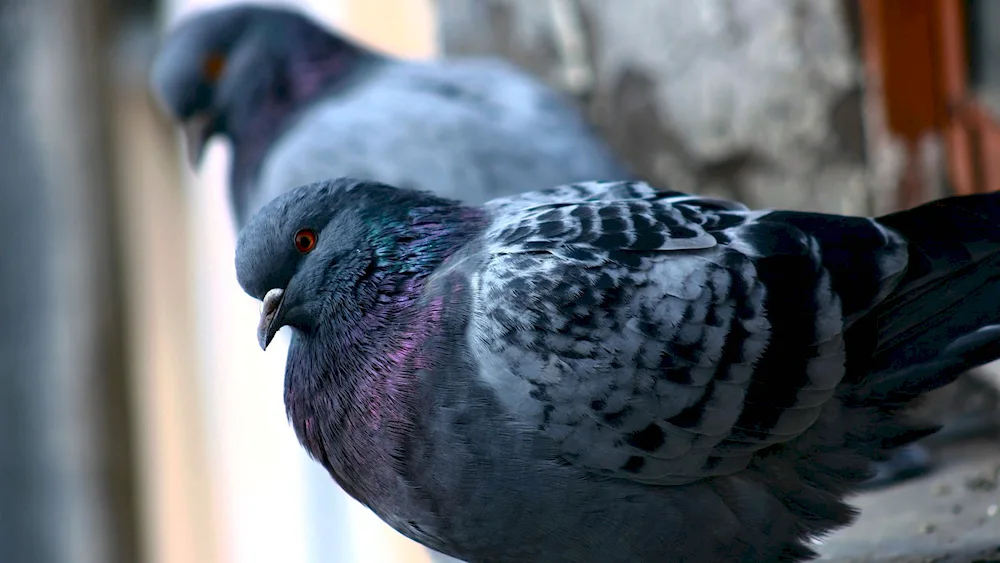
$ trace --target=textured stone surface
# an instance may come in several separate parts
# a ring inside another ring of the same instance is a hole
[[[990,386],[997,391],[1000,392],[1000,361],[996,361],[981,367],[973,372],[973,376],[984,383]]]
[[[864,128],[863,70],[857,51],[853,16],[841,0],[629,0],[628,5],[600,0],[438,0],[439,36],[447,55],[500,54],[558,86],[579,96],[592,119],[634,169],[643,176],[676,189],[720,194],[741,199],[754,206],[780,206],[836,212],[867,213],[884,209],[885,193],[897,183],[899,152],[885,142],[869,143]]]
[[[949,447],[936,453],[943,466],[935,474],[905,483],[893,488],[859,497],[853,502],[862,512],[856,524],[831,536],[819,549],[824,563],[973,563],[1000,562],[1000,488],[997,481],[1000,476],[1000,444],[995,439]]]

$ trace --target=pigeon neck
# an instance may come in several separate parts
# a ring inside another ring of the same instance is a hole
[[[419,401],[419,382],[435,369],[441,343],[447,341],[445,311],[461,306],[466,296],[452,276],[431,276],[453,253],[443,249],[459,249],[485,225],[482,211],[455,207],[445,219],[429,213],[428,222],[411,225],[410,238],[398,240],[396,252],[387,253],[368,276],[373,284],[353,291],[354,295],[373,294],[367,303],[359,303],[355,311],[340,316],[340,321],[324,324],[311,334],[297,335],[289,353],[285,384],[285,399],[288,415],[302,444],[354,496],[366,503],[390,493],[397,484],[397,454],[406,447]],[[432,219],[444,221],[431,230]],[[420,225],[434,232],[420,234]],[[357,475],[358,468],[366,470],[364,475]]]
[[[247,219],[249,200],[253,192],[252,186],[255,182],[268,152],[287,130],[291,128],[302,113],[314,103],[350,86],[358,77],[383,60],[377,54],[358,52],[340,52],[320,60],[292,60],[282,69],[279,83],[262,91],[261,98],[244,100],[241,107],[230,108],[227,123],[227,131],[232,147],[232,162],[230,176],[233,204],[241,221]]]
[[[314,346],[321,349],[326,363],[324,371],[330,376],[332,384],[346,389],[362,376],[377,372],[382,376],[423,368],[418,356],[422,342],[435,332],[440,316],[439,303],[430,296],[427,285],[445,262],[481,232],[487,221],[485,213],[480,209],[451,204],[411,208],[404,220],[373,230],[374,249],[369,267],[359,274],[359,284],[351,290],[351,303],[338,312],[329,314],[336,320],[320,324],[311,340]]]

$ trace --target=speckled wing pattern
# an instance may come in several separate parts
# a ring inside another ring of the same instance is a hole
[[[868,219],[793,212],[753,211],[729,201],[656,190],[639,182],[577,184],[493,201],[486,206],[495,218],[484,235],[485,263],[472,277],[474,296],[470,346],[479,363],[481,375],[512,415],[555,441],[561,460],[598,472],[652,484],[680,484],[744,469],[757,450],[796,437],[812,425],[846,373],[845,327],[886,296],[905,270],[907,246],[901,236]]]

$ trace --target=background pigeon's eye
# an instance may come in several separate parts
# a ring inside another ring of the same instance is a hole
[[[315,247],[317,240],[317,235],[312,229],[302,229],[296,233],[294,239],[296,248],[299,252],[304,253],[310,252]]]
[[[210,53],[203,61],[203,66],[202,70],[204,76],[211,84],[217,81],[221,75],[225,67],[225,59],[223,55],[216,53]]]

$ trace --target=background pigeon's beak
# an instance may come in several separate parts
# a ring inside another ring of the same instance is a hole
[[[210,133],[210,128],[213,122],[213,118],[209,115],[196,115],[183,123],[182,128],[186,144],[188,161],[192,168],[197,168],[200,164]]]
[[[262,302],[260,319],[257,331],[258,341],[264,351],[270,343],[277,331],[281,327],[280,323],[276,322],[283,297],[284,291],[281,289],[271,289],[266,293]]]

